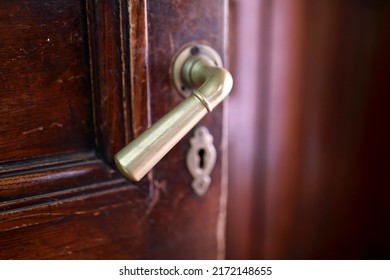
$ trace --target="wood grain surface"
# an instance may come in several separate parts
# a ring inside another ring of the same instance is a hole
[[[191,178],[185,166],[189,135],[143,180],[136,184],[123,179],[112,164],[114,154],[127,143],[182,100],[172,87],[169,75],[169,65],[174,54],[183,44],[196,40],[206,41],[225,56],[226,0],[185,2],[173,0],[148,2],[143,0],[121,1],[9,1],[0,3],[0,150],[0,259],[211,259],[224,257],[224,200],[226,196],[224,180],[223,107],[219,108],[202,122],[213,134],[218,153],[218,161],[212,176],[213,184],[205,197],[199,198],[190,189]]]

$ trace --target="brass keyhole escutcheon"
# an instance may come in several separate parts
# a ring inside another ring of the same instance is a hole
[[[199,196],[203,196],[207,191],[211,183],[211,179],[210,175],[215,165],[217,154],[216,150],[213,144],[213,136],[209,132],[207,128],[202,126],[196,129],[193,136],[190,140],[191,147],[188,152],[186,161],[187,163],[187,167],[193,178],[192,184],[191,185],[194,192]]]

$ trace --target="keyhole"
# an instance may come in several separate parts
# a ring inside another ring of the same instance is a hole
[[[199,167],[202,169],[204,169],[205,162],[204,161],[204,157],[205,151],[204,149],[200,149],[198,152],[199,158],[200,158]]]

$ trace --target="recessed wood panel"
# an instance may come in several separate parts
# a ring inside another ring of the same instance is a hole
[[[84,151],[90,149],[93,137],[90,96],[89,75],[88,43],[86,33],[86,21],[84,8],[85,4],[81,1],[2,1],[0,5],[0,145],[0,162],[4,162]]]

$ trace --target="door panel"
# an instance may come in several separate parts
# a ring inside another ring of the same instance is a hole
[[[226,195],[225,180],[224,110],[222,105],[200,123],[207,126],[213,136],[218,155],[210,189],[204,197],[197,197],[191,190],[191,177],[184,164],[191,133],[184,139],[140,182],[135,184],[124,179],[113,166],[114,154],[182,100],[170,81],[169,68],[172,57],[179,48],[192,41],[204,41],[214,47],[221,55],[225,56],[227,10],[225,1],[141,1],[85,1],[9,1],[0,5],[1,26],[0,31],[0,71],[2,80],[0,86],[0,148],[0,258],[33,259],[37,258],[56,259],[102,258],[106,259],[179,258],[221,258],[224,254],[224,207]]]
[[[84,8],[80,2],[74,1],[65,5],[59,2],[26,1],[22,3],[13,3],[13,1],[6,1],[1,4],[0,19],[0,51],[1,77],[0,92],[1,96],[0,119],[1,134],[0,143],[1,150],[0,157],[0,163],[40,157],[86,151],[90,150],[93,138],[90,130],[92,119],[91,111],[88,60],[88,43],[86,39],[86,23],[83,19]]]

